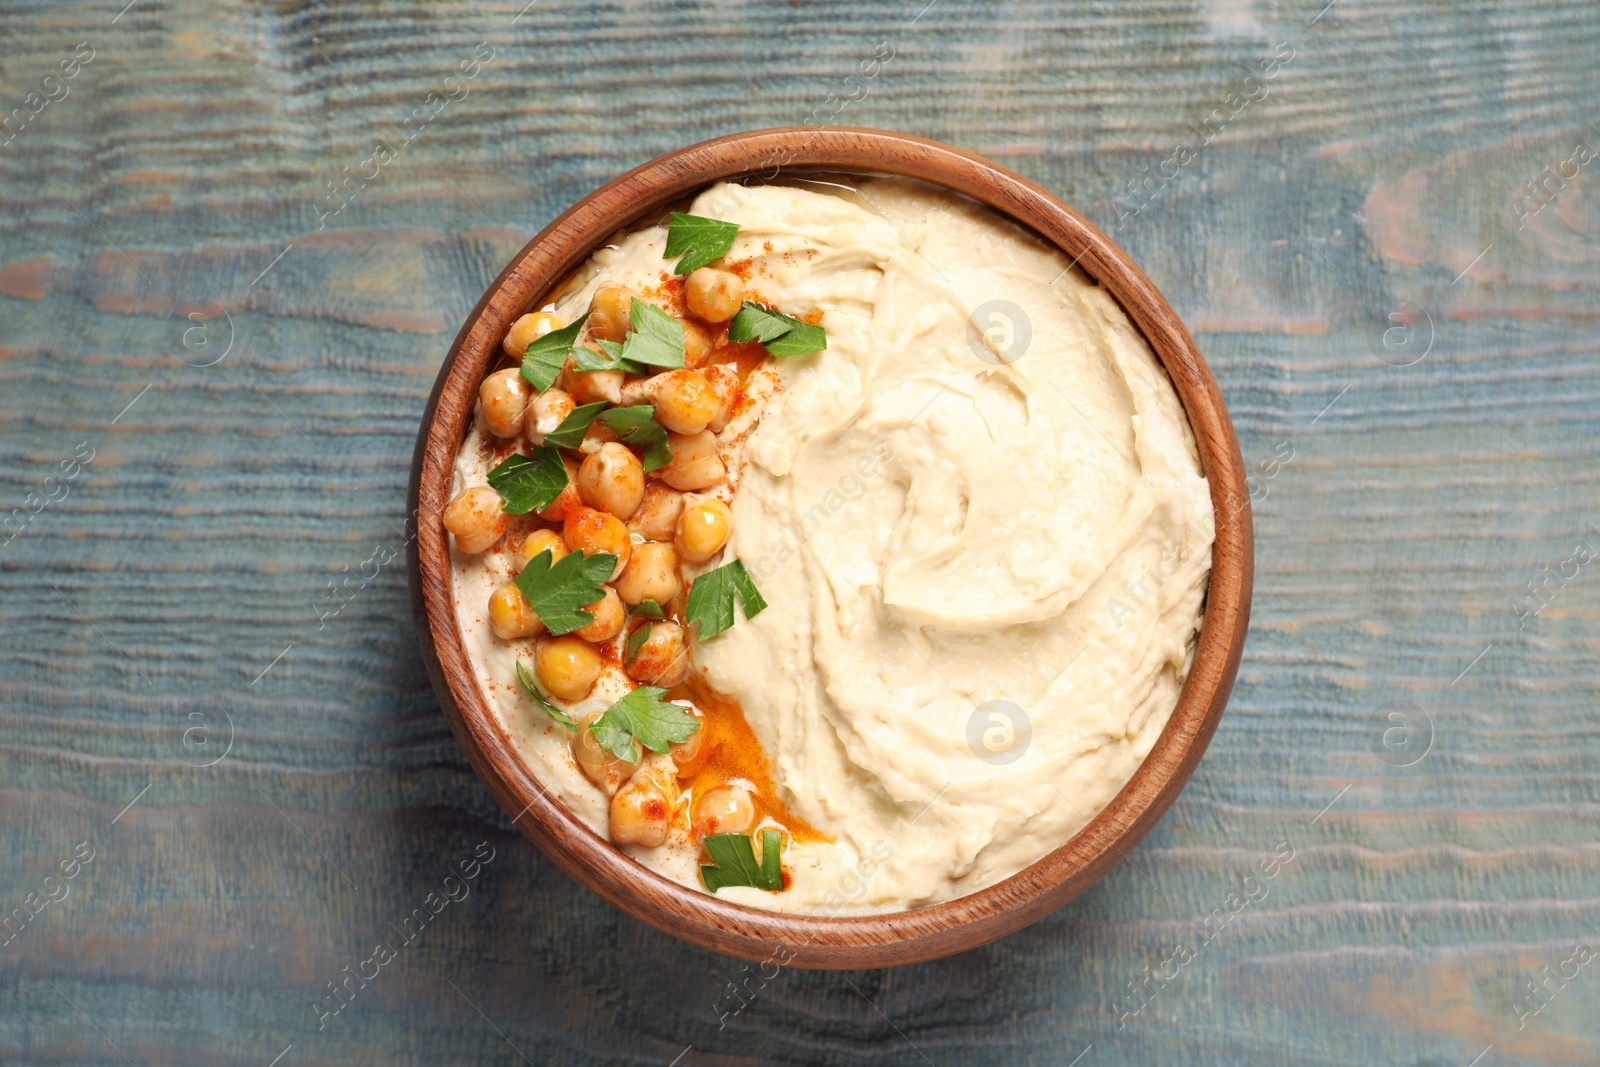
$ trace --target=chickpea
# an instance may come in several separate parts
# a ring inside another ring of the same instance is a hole
[[[731,510],[722,500],[711,496],[695,496],[684,508],[677,526],[674,543],[681,558],[693,562],[703,562],[717,553],[728,541],[732,527]]]
[[[630,531],[650,541],[671,541],[675,536],[678,520],[684,505],[685,497],[683,493],[669,487],[659,480],[651,479],[646,486],[642,502],[627,524]]]
[[[631,539],[623,522],[614,516],[589,507],[579,506],[568,511],[563,526],[563,538],[571,551],[581,551],[585,557],[598,553],[608,553],[616,556],[618,560],[610,578],[616,579],[628,565],[632,551]]]
[[[473,554],[481,553],[498,542],[506,530],[508,517],[502,510],[502,499],[495,490],[487,486],[468,488],[452,499],[443,512],[442,522],[446,530],[455,536],[457,548],[464,553]]]
[[[738,275],[711,267],[701,267],[690,273],[685,281],[685,297],[688,308],[692,313],[709,322],[718,323],[730,320],[741,308],[744,296],[743,283]]]
[[[645,477],[641,461],[627,446],[609,441],[583,459],[578,475],[577,486],[580,497],[586,505],[607,512],[625,522],[636,510],[642,501],[645,489]]]
[[[618,342],[623,340],[631,325],[631,305],[635,295],[623,287],[610,286],[597,289],[591,300],[589,317],[586,324],[590,336],[595,339]]]
[[[594,737],[589,725],[585,725],[572,739],[571,748],[574,760],[586,777],[609,795],[615,794],[620,787],[636,770],[636,764],[616,756],[604,749]]]
[[[619,406],[638,406],[652,403],[648,388],[649,378],[634,376],[629,376],[624,382],[620,389]]]
[[[756,812],[749,791],[739,785],[725,785],[711,789],[696,800],[693,811],[692,824],[694,831],[699,838],[722,833],[748,833],[755,822]]]
[[[682,626],[672,620],[654,620],[649,635],[633,659],[623,667],[628,676],[645,684],[670,688],[681,683],[687,675],[689,663]]]
[[[688,591],[686,584],[673,600],[661,605],[667,617],[681,619],[685,617]]]
[[[574,409],[576,405],[571,395],[560,389],[551,388],[533,399],[526,412],[523,431],[533,444],[542,444],[549,433],[553,432]]]
[[[705,489],[723,480],[727,472],[718,451],[716,437],[707,430],[694,434],[669,433],[668,438],[673,457],[672,461],[658,471],[658,476],[670,486],[678,490],[691,491]]]
[[[621,437],[607,424],[597,418],[588,427],[584,437],[579,446],[579,450],[585,457],[600,451],[605,444],[621,441]]]
[[[627,566],[615,583],[615,587],[622,600],[631,606],[636,606],[644,600],[651,599],[663,605],[672,600],[681,588],[682,581],[678,571],[678,554],[672,545],[659,542],[644,542],[634,547]]]
[[[616,591],[606,586],[604,596],[599,600],[582,608],[593,616],[592,622],[574,631],[574,635],[590,642],[601,643],[611,641],[621,632],[627,621],[627,613]]]
[[[718,410],[718,401],[715,391],[706,376],[696,370],[674,370],[651,377],[647,383],[648,392],[655,407],[655,419],[669,431],[686,434],[693,434],[705,429]]]
[[[610,805],[610,835],[614,843],[621,845],[633,844],[653,848],[665,843],[670,825],[671,803],[665,789],[648,774],[637,773],[613,795]]]
[[[703,364],[712,353],[712,341],[710,333],[699,325],[690,321],[679,319],[685,333],[685,363],[687,367],[694,368]]]
[[[545,630],[544,624],[515,584],[509,582],[493,591],[488,602],[488,613],[492,629],[499,638],[507,640],[536,636]]]
[[[521,572],[534,557],[548,549],[551,553],[551,566],[567,555],[569,550],[561,536],[553,530],[541,529],[528,534],[519,547],[514,557],[517,573]]]
[[[571,396],[576,404],[580,405],[602,401],[615,405],[620,401],[622,384],[625,378],[624,372],[612,370],[588,371],[578,371],[570,359],[563,370],[559,380],[560,387]]]
[[[576,479],[579,468],[577,462],[569,457],[562,455],[567,477],[567,484],[552,503],[537,513],[540,517],[549,521],[562,521],[571,510],[581,507],[582,503],[576,485]]]
[[[706,427],[716,433],[721,433],[732,417],[738,397],[741,384],[737,368],[727,364],[713,364],[703,368],[701,372],[711,385],[717,400],[717,409]]]
[[[480,408],[484,422],[490,433],[499,438],[513,438],[521,434],[524,418],[532,392],[531,386],[521,375],[519,369],[509,368],[492,373],[481,383],[479,391]]]
[[[538,679],[549,692],[558,698],[569,701],[578,700],[586,696],[600,673],[601,661],[596,649],[580,638],[570,634],[541,640],[535,650],[535,671]]]
[[[669,744],[669,752],[679,777],[686,778],[691,777],[703,768],[709,757],[713,746],[706,741],[705,715],[698,708],[691,706],[685,709],[702,725],[686,741]]]
[[[507,355],[519,361],[524,358],[528,345],[538,338],[555,330],[561,328],[562,324],[556,316],[548,312],[541,311],[527,314],[520,317],[511,325],[503,342],[503,349]]]

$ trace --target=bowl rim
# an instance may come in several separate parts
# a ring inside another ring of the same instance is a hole
[[[828,969],[892,965],[930,960],[976,947],[1029,925],[1089,888],[1154,826],[1183,787],[1215,731],[1236,675],[1247,627],[1253,574],[1253,538],[1243,460],[1224,402],[1193,338],[1159,291],[1124,251],[1087,219],[1031,181],[974,154],[917,136],[863,128],[788,127],[733,134],[668,152],[608,182],[559,215],[514,257],[470,313],[439,371],[422,420],[412,466],[408,505],[416,533],[407,546],[411,597],[424,663],[449,724],[475,771],[516,826],[576,881],[636,919],[696,945],[742,959]],[[1200,634],[1177,705],[1149,754],[1115,797],[1076,835],[1014,876],[965,896],[909,911],[857,916],[798,916],[744,907],[694,891],[639,864],[584,825],[521,762],[477,686],[454,611],[448,539],[439,518],[449,495],[455,455],[471,423],[478,384],[502,355],[500,341],[509,325],[619,229],[719,179],[770,180],[786,170],[912,177],[979,201],[1063,250],[1118,302],[1167,370],[1191,425],[1217,516],[1213,560]]]

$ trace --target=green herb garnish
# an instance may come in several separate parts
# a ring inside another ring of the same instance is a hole
[[[671,744],[687,741],[702,725],[680,705],[662,699],[667,689],[651,686],[639,686],[615,703],[589,726],[593,736],[605,750],[622,759],[637,763],[641,756],[638,743],[656,752],[666,752]]]
[[[648,404],[609,409],[599,415],[600,420],[616,432],[625,444],[642,449],[642,467],[647,472],[658,470],[672,461],[672,455],[665,428],[654,420],[654,408]]]
[[[575,368],[580,371],[595,371],[618,370],[628,373],[639,374],[646,374],[650,372],[644,364],[625,359],[621,357],[625,344],[597,339],[591,343],[600,348],[599,352],[585,345],[574,349]]]
[[[621,359],[663,368],[681,368],[685,366],[684,331],[680,322],[652,304],[633,298],[630,313],[631,330],[617,354]]]
[[[775,359],[811,353],[826,349],[826,334],[823,328],[765,308],[751,301],[745,301],[740,311],[736,314],[729,327],[728,339],[735,342],[760,341]]]
[[[685,275],[727,254],[739,230],[738,224],[677,212],[671,212],[664,258],[682,257],[674,269],[676,274]]]
[[[712,834],[705,837],[705,848],[715,864],[701,864],[703,882],[712,893],[729,886],[748,886],[771,891],[783,890],[781,863],[781,832],[768,829],[762,831],[762,861],[757,864],[750,834]]]
[[[699,624],[699,637],[703,640],[718,635],[733,626],[736,621],[734,603],[737,597],[747,619],[758,614],[768,606],[741,561],[737,559],[692,580],[684,614],[687,625]]]
[[[653,599],[644,599],[629,613],[638,616],[656,619],[665,619],[665,614],[659,603]]]
[[[632,663],[639,651],[648,640],[653,629],[653,623],[646,623],[628,637],[625,647],[624,663]]]
[[[555,722],[571,730],[579,730],[578,724],[565,713],[551,703],[538,689],[533,679],[520,660],[516,664],[517,678],[526,691]]]
[[[546,436],[544,444],[551,447],[576,448],[580,446],[587,432],[589,426],[600,411],[606,407],[606,400],[577,407],[552,431]]]
[[[601,600],[605,594],[601,584],[610,579],[619,558],[613,554],[599,553],[585,556],[580,552],[571,552],[552,565],[552,552],[548,548],[531,559],[515,579],[515,583],[552,635],[566,634],[592,623],[594,616],[581,608]]]
[[[503,498],[503,511],[512,514],[522,514],[547,507],[557,499],[568,484],[568,473],[564,462],[557,449],[538,446],[531,457],[515,454],[509,456],[489,472],[486,480]]]
[[[534,340],[526,348],[521,369],[521,375],[542,393],[554,384],[572,350],[577,337],[589,315],[586,313],[575,322],[566,327],[552,331]]]
[[[764,343],[771,341],[789,332],[793,327],[794,320],[780,314],[770,311],[751,301],[746,301],[730,323],[728,340],[738,342],[758,341]]]
[[[590,342],[594,347],[581,347],[573,351],[574,365],[578,371],[622,370],[629,373],[648,374],[650,367],[677,369],[685,366],[684,333],[682,323],[653,305],[633,297],[630,312],[631,329],[622,343],[597,339]]]

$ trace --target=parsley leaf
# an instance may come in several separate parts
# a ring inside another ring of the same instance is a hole
[[[596,416],[606,405],[606,400],[576,407],[553,431],[546,435],[544,444],[549,447],[576,448],[582,443],[589,426]]]
[[[727,254],[739,230],[738,224],[672,211],[663,258],[682,257],[674,269],[676,274],[685,275]]]
[[[656,600],[647,598],[641,601],[629,614],[654,619],[661,619],[666,618],[663,609]]]
[[[512,514],[521,514],[548,507],[568,485],[567,469],[557,449],[539,446],[535,448],[533,458],[514,453],[490,471],[487,477],[489,485],[497,491],[504,500],[503,511]]]
[[[574,365],[580,371],[622,370],[628,373],[649,374],[652,367],[675,369],[685,367],[684,333],[682,324],[662,310],[633,297],[630,313],[631,330],[621,343],[597,339],[573,351]]]
[[[621,354],[625,346],[620,343],[596,339],[592,342],[600,351],[586,345],[574,349],[575,368],[580,371],[620,370],[627,373],[642,374],[650,373],[644,364],[621,358]]]
[[[827,346],[826,335],[823,327],[795,320],[792,329],[776,339],[765,344],[769,354],[775,358],[782,358],[813,353],[819,351],[825,350]]]
[[[749,575],[742,561],[736,559],[693,580],[687,600],[684,616],[687,625],[699,624],[699,638],[704,640],[720,634],[733,626],[736,620],[734,606],[736,596],[747,619],[759,614],[767,605]]]
[[[619,700],[590,725],[591,732],[603,748],[619,758],[637,763],[641,755],[635,742],[657,752],[666,752],[671,744],[685,741],[700,729],[700,723],[680,705],[660,699],[666,695],[667,689],[651,686],[640,686]]]
[[[600,416],[601,420],[623,437],[648,428],[653,425],[659,427],[654,421],[654,408],[650,405],[634,405],[614,408],[605,412]]]
[[[589,315],[585,314],[569,326],[554,330],[534,340],[526,348],[521,370],[522,376],[541,393],[553,386],[566,360],[572,353],[574,343]]]
[[[632,330],[627,336],[619,353],[621,359],[664,368],[681,368],[685,366],[684,332],[682,324],[662,310],[633,297],[630,314]]]
[[[610,409],[600,414],[599,419],[616,432],[625,444],[643,449],[642,466],[647,473],[666,466],[673,459],[665,428],[654,420],[654,408],[648,404]]]
[[[708,889],[713,893],[726,886],[748,886],[771,891],[783,890],[781,863],[781,832],[768,829],[762,831],[762,861],[756,864],[751,836],[744,834],[712,834],[705,838],[706,849],[715,864],[702,864],[701,869],[702,877]]]
[[[590,725],[591,734],[604,750],[628,762],[638,763],[641,758],[641,754],[632,734],[616,719],[609,717],[609,708],[607,713],[594,720]]]
[[[791,329],[794,320],[770,311],[751,301],[745,301],[730,323],[728,335],[728,341],[739,342],[758,341],[765,343],[783,335]]]
[[[604,552],[585,556],[579,552],[570,553],[551,565],[552,552],[546,549],[530,560],[514,580],[517,586],[552,635],[566,634],[593,622],[593,615],[581,608],[601,600],[604,595],[602,584],[610,578],[618,557]]]
[[[745,301],[740,311],[736,314],[729,327],[728,339],[735,342],[758,341],[764,344],[769,354],[776,358],[806,354],[826,349],[826,334],[823,328],[765,308],[751,301]]]
[[[533,679],[520,660],[516,664],[516,672],[518,680],[526,691],[555,722],[571,730],[579,730],[579,725],[565,713],[551,703],[538,689]]]
[[[637,655],[639,651],[648,640],[653,629],[654,623],[647,623],[632,633],[627,640],[625,647],[624,663],[631,663]]]

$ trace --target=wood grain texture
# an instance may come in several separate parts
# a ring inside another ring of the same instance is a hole
[[[9,117],[86,40],[96,56],[0,149],[0,484],[9,514],[86,444],[95,458],[0,551],[0,912],[20,907],[81,841],[98,850],[67,890],[0,950],[0,1061],[20,1063],[298,1063],[1044,1063],[1117,1064],[1584,1064],[1600,1059],[1596,964],[1532,997],[1525,986],[1600,940],[1599,578],[1592,564],[1550,581],[1538,613],[1519,618],[1533,582],[1600,539],[1597,181],[1585,165],[1519,227],[1523,190],[1595,133],[1600,27],[1585,9],[1555,3],[979,2],[562,3],[258,3],[33,1],[0,10],[0,105]],[[1042,923],[977,951],[913,968],[759,977],[627,919],[570,881],[511,830],[450,737],[422,670],[399,565],[361,566],[403,548],[406,469],[430,383],[457,327],[518,246],[579,196],[662,151],[732,131],[815,121],[903,129],[992,157],[1075,205],[1131,253],[1189,323],[1220,382],[1255,480],[1256,592],[1250,637],[1229,711],[1187,790],[1126,864]],[[317,1002],[485,839],[497,858],[322,1029]],[[496,57],[320,232],[315,206],[486,40]],[[1199,929],[1282,840],[1295,857],[1206,944]],[[1130,192],[1185,143],[1195,155],[1135,213]],[[857,66],[886,41],[895,58],[863,82]],[[1259,64],[1282,41],[1295,56],[1264,82]],[[1207,145],[1194,129],[1218,108],[1229,118]]]

